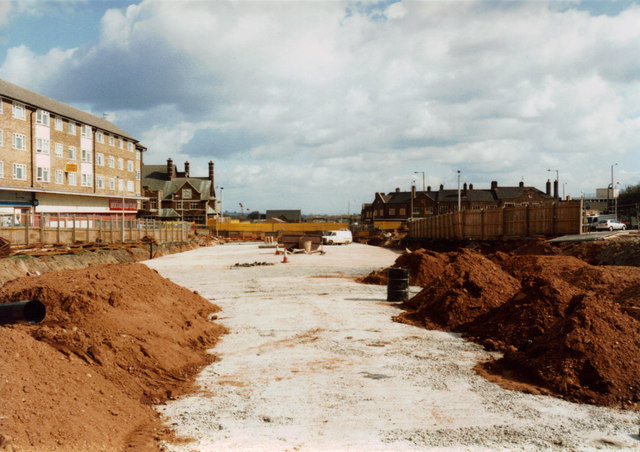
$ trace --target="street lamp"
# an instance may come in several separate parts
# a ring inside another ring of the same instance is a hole
[[[567,182],[563,182],[562,186],[563,188],[563,192],[562,190],[563,196],[563,201],[565,198],[565,187]]]
[[[425,172],[423,171],[414,171],[414,174],[422,174],[422,183],[423,193],[425,190]]]
[[[458,211],[461,211],[461,192],[460,185],[461,171],[459,170],[457,170],[458,178]]]
[[[220,189],[220,212],[221,222],[225,221],[224,220],[223,200],[223,193],[224,187],[221,186]]]
[[[608,207],[610,210],[610,199],[615,196],[614,195],[614,175],[613,170],[614,166],[618,165],[618,163],[615,163],[611,165],[611,181],[610,190],[608,190]]]

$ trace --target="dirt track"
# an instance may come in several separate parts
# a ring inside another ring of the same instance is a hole
[[[495,449],[558,450],[630,449],[639,447],[637,412],[576,404],[545,396],[536,396],[502,389],[474,373],[474,364],[495,355],[455,335],[391,322],[391,317],[399,313],[398,308],[385,302],[385,286],[362,286],[350,278],[393,263],[398,254],[384,249],[357,245],[327,248],[327,255],[290,255],[288,264],[281,264],[282,257],[252,245],[223,245],[166,257],[146,263],[168,278],[213,300],[223,309],[218,318],[230,331],[214,350],[221,359],[204,370],[198,380],[200,392],[159,407],[177,434],[194,439],[192,443],[168,446],[173,450],[414,450],[441,448],[461,450]],[[233,268],[234,263],[249,263],[262,260],[277,265]]]

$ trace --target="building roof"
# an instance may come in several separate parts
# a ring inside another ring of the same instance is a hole
[[[301,214],[301,210],[266,210],[266,219],[273,218],[283,218],[289,221],[301,221],[302,216]]]
[[[158,217],[161,218],[175,218],[180,217],[180,214],[175,210],[171,208],[162,208],[158,210]]]
[[[518,198],[528,191],[532,191],[544,198],[553,198],[544,192],[534,187],[522,186],[516,186],[502,187],[498,186],[490,189],[461,189],[460,194],[461,202],[494,202],[500,200],[504,201]],[[416,195],[423,194],[428,197],[439,203],[448,202],[457,202],[458,198],[458,189],[442,189],[435,191],[417,191]],[[387,204],[410,204],[411,196],[411,191],[395,191],[386,195],[378,192],[378,194],[382,201]]]
[[[50,98],[23,88],[4,80],[0,79],[0,97],[12,100],[44,110],[54,114],[86,124],[133,141],[138,142],[135,138],[131,136],[110,122],[102,118],[75,108]]]
[[[203,195],[203,199],[209,199],[209,195],[211,186],[211,180],[207,177],[175,177],[169,181],[169,179],[166,165],[144,165],[142,173],[143,183],[143,187],[147,187],[152,191],[156,192],[162,190],[163,200],[169,200],[173,194],[177,192],[185,183],[189,183],[197,192]]]

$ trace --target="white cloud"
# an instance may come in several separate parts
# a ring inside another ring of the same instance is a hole
[[[0,77],[11,81],[22,86],[28,86],[35,90],[41,89],[45,82],[65,70],[74,65],[73,57],[77,49],[61,50],[63,49],[53,48],[43,55],[38,55],[22,44],[21,46],[10,48],[7,52],[6,58],[0,67]]]

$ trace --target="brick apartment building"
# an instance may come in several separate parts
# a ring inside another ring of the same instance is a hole
[[[209,162],[209,173],[207,177],[191,177],[189,161],[184,163],[184,172],[178,172],[171,158],[169,158],[166,165],[145,165],[143,169],[143,194],[149,199],[143,203],[143,207],[140,213],[141,217],[163,220],[188,221],[203,226],[207,224],[207,220],[218,213],[218,204],[215,193],[214,162]]]
[[[432,191],[429,186],[426,191],[415,191],[415,186],[411,192],[403,192],[398,189],[388,194],[376,193],[374,201],[363,205],[361,213],[361,222],[366,223],[381,220],[387,220],[404,221],[411,217],[416,218],[423,218],[428,216],[452,212],[458,209],[458,189],[445,189],[442,184],[438,191]],[[554,196],[551,195],[551,182],[547,180],[546,193],[532,186],[525,186],[522,182],[517,186],[510,186],[500,187],[496,181],[491,181],[491,189],[475,189],[472,184],[462,186],[460,192],[460,204],[462,210],[477,209],[482,209],[540,204],[557,200],[557,180],[554,184]],[[413,215],[410,213],[413,206]]]
[[[25,213],[100,214],[122,213],[125,209],[129,218],[135,217],[141,199],[141,177],[142,153],[146,150],[136,139],[106,120],[0,79],[0,216],[5,224],[11,217],[14,221]]]

